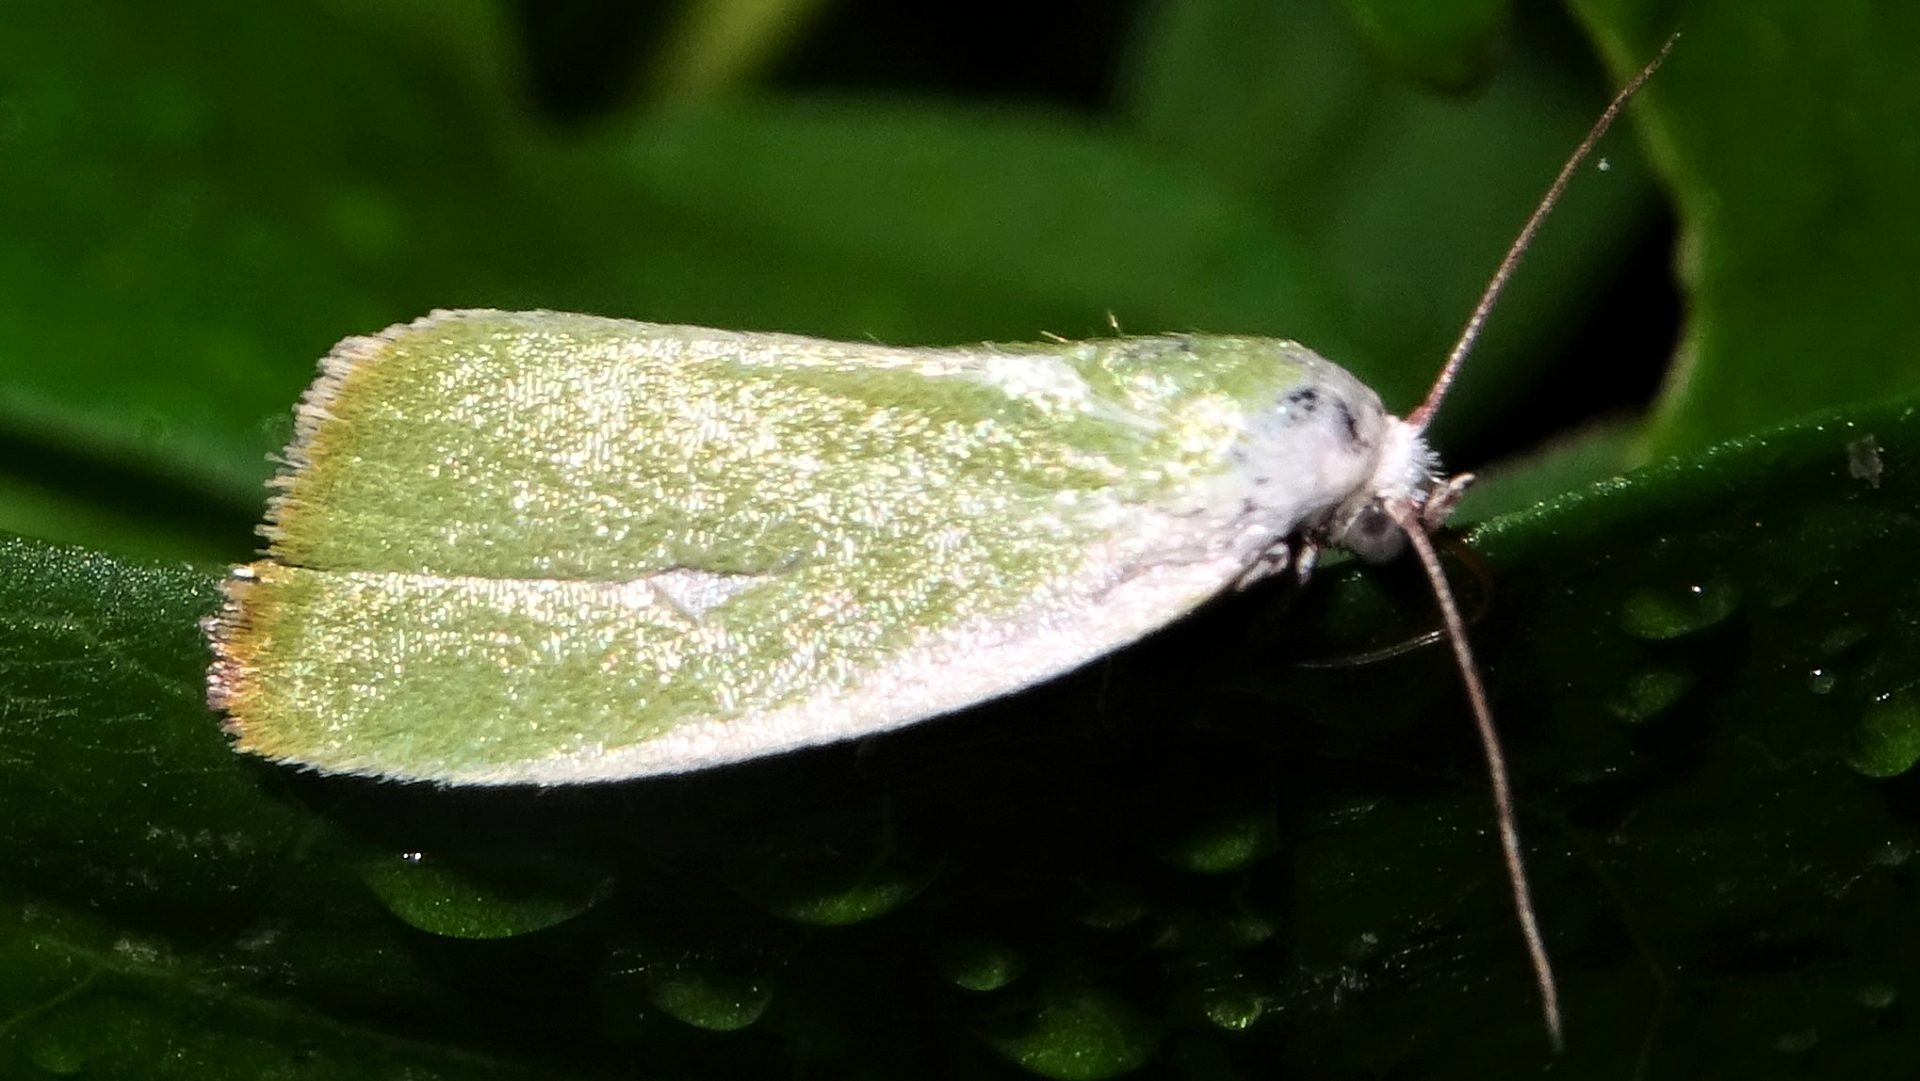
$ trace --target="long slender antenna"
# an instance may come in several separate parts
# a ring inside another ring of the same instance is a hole
[[[1425,400],[1403,419],[1417,432],[1424,432],[1474,347],[1493,308],[1547,216],[1559,200],[1576,171],[1627,104],[1665,60],[1680,35],[1676,32],[1668,38],[1659,51],[1616,95],[1563,166],[1516,237],[1480,297]]]
[[[1456,603],[1428,530],[1442,524],[1470,478],[1463,475],[1429,491],[1422,503],[1406,497],[1384,500],[1384,507],[1411,542],[1430,581],[1467,695],[1487,764],[1500,839],[1518,919],[1537,983],[1550,1042],[1556,1054],[1564,1048],[1564,1032],[1557,986],[1533,904],[1518,833],[1511,788],[1486,692]],[[1425,400],[1404,419],[1417,435],[1425,431],[1478,339],[1490,313],[1541,226],[1566,189],[1576,171],[1627,104],[1663,63],[1679,36],[1677,32],[1667,39],[1658,52],[1616,95],[1563,166],[1509,248],[1481,296]]]
[[[1518,919],[1540,991],[1545,1022],[1553,1050],[1558,1054],[1564,1047],[1563,1027],[1556,983],[1533,904],[1521,850],[1509,779],[1487,696],[1455,600],[1436,551],[1417,510],[1403,501],[1386,504],[1397,525],[1406,533],[1429,578],[1440,612],[1445,632],[1455,654],[1485,756],[1496,810],[1497,825]]]

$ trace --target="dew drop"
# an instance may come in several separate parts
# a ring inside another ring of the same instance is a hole
[[[936,963],[940,971],[951,982],[968,991],[985,992],[998,990],[1015,980],[1025,969],[1025,959],[1016,951],[1003,943],[979,938],[969,938],[950,943],[940,951]]]
[[[1785,1054],[1802,1054],[1812,1049],[1820,1040],[1816,1029],[1808,1028],[1797,1031],[1783,1034],[1775,1041],[1775,1050]]]
[[[665,1014],[690,1026],[716,1032],[736,1031],[751,1025],[763,1015],[772,993],[761,981],[741,975],[698,968],[681,968],[654,977],[649,988],[648,999]]]
[[[1249,1028],[1265,1013],[1267,1006],[1266,998],[1244,980],[1237,980],[1225,986],[1210,989],[1203,998],[1203,1011],[1208,1020],[1216,1026],[1227,1030],[1240,1031]]]
[[[437,858],[417,850],[382,854],[360,861],[360,878],[387,909],[404,922],[429,933],[453,938],[494,939],[513,937],[549,928],[577,917],[610,895],[613,882],[597,869],[568,861],[546,858],[510,860],[488,857],[457,861]]]
[[[834,812],[785,822],[769,834],[757,838],[724,856],[722,877],[745,900],[776,917],[812,926],[844,926],[862,923],[890,913],[920,894],[933,881],[934,869],[905,856],[893,844],[884,809],[877,804],[860,804]]]
[[[893,911],[919,894],[930,883],[931,877],[884,855],[862,866],[834,859],[770,860],[763,864],[741,866],[729,877],[737,893],[761,909],[780,918],[815,926],[846,926],[866,922]]]
[[[1144,1065],[1157,1042],[1150,1021],[1107,990],[1087,985],[1070,985],[1052,989],[1037,1007],[985,1034],[988,1044],[1010,1061],[1037,1076],[1068,1081],[1095,1081],[1128,1073]]]
[[[1910,685],[1875,697],[1864,709],[1847,760],[1853,768],[1870,777],[1883,778],[1899,776],[1920,760],[1920,695],[1916,695],[1914,686]]]
[[[1720,623],[1736,611],[1740,603],[1739,589],[1732,584],[1708,581],[1686,585],[1677,589],[1636,588],[1625,598],[1618,615],[1623,630],[1636,637],[1652,640],[1669,640],[1695,633]]]
[[[784,903],[768,906],[769,911],[793,921],[819,926],[845,926],[869,921],[894,910],[918,894],[927,883],[924,878],[903,874],[890,874],[851,884],[837,890],[787,898]]]
[[[1913,857],[1913,849],[1911,845],[1903,842],[1890,842],[1873,851],[1872,862],[1875,866],[1886,867],[1902,867]]]
[[[1273,921],[1258,914],[1242,912],[1223,920],[1220,929],[1223,938],[1230,944],[1244,948],[1258,945],[1272,939],[1277,930]]]
[[[1863,1006],[1875,1010],[1884,1010],[1893,1006],[1898,998],[1898,991],[1892,984],[1874,983],[1863,987],[1859,993],[1859,1000]]]
[[[1606,709],[1621,721],[1631,724],[1641,723],[1663,712],[1682,699],[1696,681],[1692,673],[1668,669],[1642,671],[1630,677],[1620,691],[1606,700]]]
[[[1827,631],[1817,648],[1820,656],[1829,658],[1838,656],[1853,649],[1869,639],[1873,634],[1866,625],[1858,623],[1846,623],[1835,627]]]
[[[1240,813],[1196,824],[1161,848],[1161,856],[1177,868],[1197,874],[1219,874],[1243,869],[1270,854],[1276,846],[1276,832],[1271,817],[1264,813]]]
[[[59,1077],[72,1077],[84,1073],[92,1056],[91,1047],[85,1040],[64,1033],[57,1036],[48,1035],[34,1041],[29,1052],[33,1064],[46,1073]]]

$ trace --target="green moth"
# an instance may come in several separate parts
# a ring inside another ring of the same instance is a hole
[[[1408,420],[1392,417],[1354,376],[1293,341],[1184,335],[952,349],[907,349],[544,312],[450,311],[338,345],[302,401],[267,516],[268,555],[229,573],[222,609],[210,619],[209,700],[242,751],[327,772],[464,785],[589,783],[687,771],[884,731],[1008,693],[1072,669],[1181,616],[1221,591],[1288,569],[1303,576],[1328,543],[1383,558],[1410,538],[1432,577],[1489,759],[1507,866],[1556,1045],[1559,1024],[1550,971],[1529,901],[1511,803],[1484,693],[1426,530],[1441,525],[1470,477],[1444,477],[1420,434],[1451,374]]]
[[[1322,543],[1383,550],[1399,537],[1381,507],[1389,499],[1435,509],[1452,497],[1418,434],[1349,373],[1290,341],[1179,335],[960,349],[907,349],[542,312],[449,311],[337,346],[304,400],[268,516],[268,558],[233,571],[213,631],[211,695],[241,750],[326,771],[455,784],[566,784],[684,771],[879,732],[1003,694],[1073,669],[1174,619],[1223,590],[1287,567]]]
[[[1001,696],[1075,668],[1178,618],[1218,593],[1285,570],[1304,577],[1328,544],[1384,559],[1410,541],[1430,576],[1488,760],[1502,848],[1552,1042],[1561,1042],[1556,989],[1528,891],[1508,784],[1483,687],[1430,539],[1472,478],[1442,474],[1422,435],[1519,258],[1579,163],[1672,46],[1672,40],[1611,104],[1555,180],[1491,281],[1425,402],[1401,420],[1348,372],[1293,341],[1198,334],[919,350],[545,312],[451,311],[339,344],[302,400],[265,523],[266,557],[229,573],[222,609],[205,623],[214,654],[207,694],[240,750],[319,771],[456,785],[573,784],[688,771],[880,732]]]

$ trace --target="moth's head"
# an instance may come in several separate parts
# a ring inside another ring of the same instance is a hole
[[[1373,472],[1348,501],[1337,508],[1327,527],[1327,540],[1368,562],[1384,562],[1399,556],[1408,541],[1395,507],[1411,511],[1410,517],[1430,531],[1444,525],[1461,495],[1474,479],[1472,474],[1446,475],[1418,429],[1398,417],[1389,417]]]

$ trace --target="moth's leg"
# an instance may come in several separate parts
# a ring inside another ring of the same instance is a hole
[[[1262,553],[1233,584],[1234,590],[1244,589],[1259,581],[1292,569],[1292,576],[1297,583],[1306,581],[1317,561],[1318,546],[1311,541],[1301,537],[1289,537],[1273,544]]]
[[[1295,550],[1293,564],[1295,581],[1303,586],[1311,577],[1317,566],[1320,545],[1312,539],[1302,537],[1293,539]]]
[[[1477,478],[1473,473],[1461,473],[1448,478],[1430,493],[1419,509],[1419,518],[1430,535],[1445,525],[1458,502]]]

